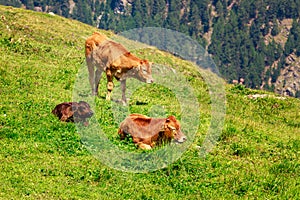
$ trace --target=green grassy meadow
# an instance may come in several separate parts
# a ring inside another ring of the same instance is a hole
[[[223,129],[215,147],[204,157],[199,157],[199,151],[210,125],[211,116],[211,102],[207,85],[198,72],[194,71],[192,64],[151,47],[133,52],[140,57],[148,59],[158,64],[172,66],[184,76],[193,89],[199,104],[199,126],[194,139],[182,156],[173,163],[162,169],[145,173],[126,172],[114,169],[101,162],[87,149],[82,140],[80,131],[75,124],[61,122],[51,114],[51,110],[61,102],[72,101],[74,85],[79,71],[85,68],[84,40],[97,29],[73,20],[47,14],[0,6],[0,63],[0,199],[300,199],[300,99],[291,98],[279,99],[275,94],[248,89],[241,86],[226,85],[226,115]],[[162,105],[166,115],[172,114],[180,119],[184,113],[180,113],[180,106],[173,93],[165,88],[154,84],[142,86],[132,94],[129,103],[129,111],[155,115],[161,109],[152,105]],[[134,146],[130,140],[120,141],[117,134],[118,127],[112,112],[113,102],[105,101],[106,81],[104,76],[101,83],[99,97],[95,99],[95,116],[90,120],[94,123],[100,124],[108,139],[119,148],[129,152],[145,153]],[[247,94],[269,94],[266,98],[248,99]],[[110,32],[98,30],[110,37],[115,36]]]

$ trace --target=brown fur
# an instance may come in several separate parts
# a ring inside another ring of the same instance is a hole
[[[52,111],[53,114],[58,117],[61,121],[70,122],[81,122],[86,126],[88,126],[88,123],[87,118],[90,118],[93,114],[89,104],[83,101],[79,101],[81,102],[65,102],[57,105]]]
[[[98,45],[99,47],[99,44],[108,39],[106,36],[101,34],[97,32],[94,32],[93,35],[86,39],[85,44],[85,52],[86,58]]]
[[[186,136],[181,132],[180,125],[174,116],[171,116],[167,118],[152,118],[139,114],[131,114],[121,123],[119,128],[118,133],[121,139],[125,139],[126,135],[131,135],[134,143],[138,145],[142,149],[150,149],[156,145],[158,145],[164,142],[169,142],[173,139],[178,142],[182,143],[186,140]]]
[[[98,88],[101,77],[102,72],[105,71],[107,79],[107,92],[106,99],[109,100],[111,99],[111,92],[114,86],[113,81],[114,76],[116,79],[121,81],[122,96],[122,100],[125,105],[126,103],[125,91],[126,89],[126,78],[132,77],[144,82],[148,83],[152,83],[153,81],[152,77],[151,64],[148,60],[144,60],[140,59],[131,53],[123,46],[113,41],[108,40],[105,36],[103,36],[99,33],[95,33],[86,40],[85,49],[86,47],[86,60],[88,68],[89,74],[89,79],[92,90],[92,95],[98,95]]]

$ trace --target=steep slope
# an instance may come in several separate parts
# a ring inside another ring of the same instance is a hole
[[[204,46],[209,52],[217,63],[224,78],[229,82],[243,78],[247,87],[263,89],[291,95],[298,94],[298,87],[290,87],[290,93],[278,92],[284,90],[278,82],[284,77],[284,71],[294,69],[292,64],[284,62],[290,54],[291,47],[296,51],[299,47],[300,42],[296,41],[290,42],[287,49],[285,44],[290,36],[300,34],[300,29],[296,28],[291,32],[293,20],[299,21],[300,12],[299,8],[300,0],[278,0],[270,1],[240,0],[217,1],[207,0],[200,1],[180,0],[157,0],[151,1],[129,0],[111,0],[101,1],[85,0],[72,1],[67,0],[61,1],[54,0],[48,1],[36,1],[10,0],[0,3],[4,5],[12,5],[18,7],[24,7],[28,9],[44,12],[53,12],[62,16],[78,20],[95,26],[99,28],[119,32],[139,27],[163,27],[182,32],[192,37]],[[293,40],[299,37],[295,36]]]
[[[217,124],[211,121],[212,100],[209,94],[207,84],[191,63],[154,48],[146,48],[134,51],[139,56],[153,61],[159,65],[172,67],[177,73],[181,73],[193,88],[200,108],[192,112],[200,114],[200,121],[195,140],[178,160],[162,169],[148,173],[128,173],[111,168],[97,159],[87,149],[82,136],[74,124],[60,122],[50,113],[57,103],[72,100],[74,86],[81,70],[86,71],[84,56],[84,40],[97,29],[77,21],[47,14],[0,6],[0,99],[0,198],[5,199],[160,199],[236,199],[242,198],[259,199],[299,199],[299,178],[300,165],[299,161],[300,143],[299,135],[300,125],[300,101],[294,98],[279,98],[273,93],[264,94],[260,91],[247,89],[243,86],[226,85],[226,117],[224,127],[215,147],[204,158],[199,156],[199,150],[202,146],[209,127]],[[129,112],[139,112],[145,114],[156,113],[175,114],[180,120],[181,109],[176,102],[176,96],[166,87],[155,85],[141,87],[132,94],[129,106]],[[130,140],[121,143],[117,135],[118,126],[112,111],[113,102],[105,102],[105,81],[101,81],[99,97],[95,99],[95,116],[91,119],[93,123],[99,123],[105,131],[108,141],[127,152],[146,153],[138,151]],[[111,38],[121,39],[110,32],[99,30]],[[131,41],[126,41],[130,44],[137,45]]]

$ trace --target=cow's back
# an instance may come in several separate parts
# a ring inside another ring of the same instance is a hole
[[[113,41],[111,41],[107,40],[98,45],[98,46],[92,53],[93,60],[97,62],[100,62],[106,67],[125,68],[123,67],[130,68],[133,66],[137,66],[139,62],[129,59],[128,56],[130,53],[125,47],[120,44]]]
[[[142,138],[147,138],[152,137],[160,132],[162,128],[164,123],[164,119],[160,119],[152,118],[139,114],[131,114],[121,123],[120,128],[133,137]]]

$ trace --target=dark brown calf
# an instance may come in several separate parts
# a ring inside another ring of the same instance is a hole
[[[75,102],[65,102],[57,105],[52,111],[52,113],[58,117],[61,121],[70,122],[81,122],[86,126],[88,126],[88,123],[87,118],[90,118],[93,114],[92,110],[91,110],[90,106],[87,102],[81,101],[79,103]]]
[[[138,145],[142,149],[150,149],[156,145],[158,145],[164,142],[169,142],[174,138],[175,142],[182,143],[187,139],[185,135],[181,132],[180,124],[173,115],[167,118],[152,118],[139,114],[131,114],[121,123],[119,128],[118,133],[121,139],[125,139],[126,135],[131,135],[134,143]]]

